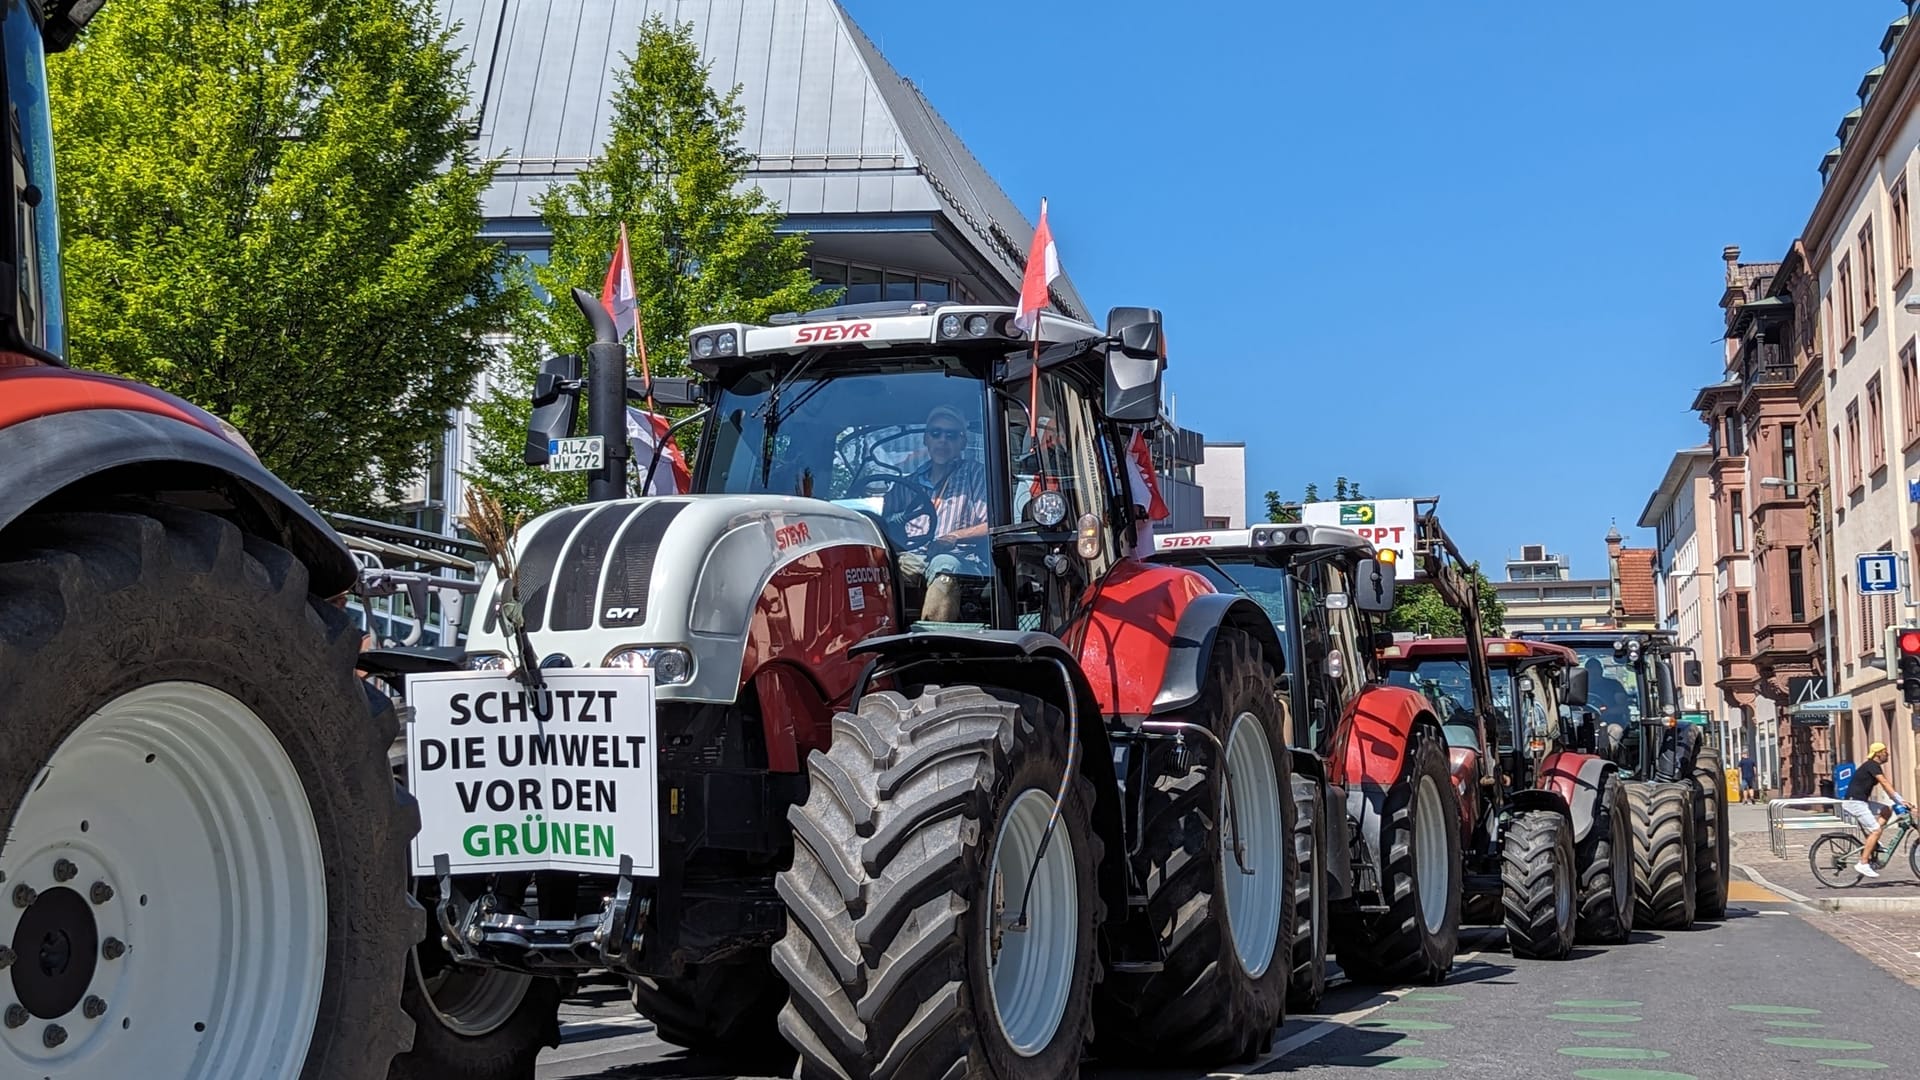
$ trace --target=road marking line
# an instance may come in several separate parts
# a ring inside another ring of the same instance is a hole
[[[1729,883],[1727,899],[1733,901],[1764,902],[1786,902],[1786,898],[1751,882],[1736,880]]]
[[[1405,995],[1419,992],[1427,987],[1406,986],[1381,992],[1374,996],[1385,999],[1374,1004],[1349,1010],[1326,1018],[1276,1044],[1269,1053],[1252,1063],[1245,1072],[1217,1072],[1208,1074],[1209,1080],[1241,1080],[1258,1072],[1261,1068],[1333,1033],[1346,1030],[1356,1022],[1399,1001]],[[1456,956],[1455,966],[1470,962],[1483,954],[1479,948],[1472,952]]]

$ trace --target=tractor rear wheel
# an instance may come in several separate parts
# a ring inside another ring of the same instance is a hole
[[[809,755],[810,795],[788,812],[795,839],[792,867],[775,880],[790,912],[786,936],[774,947],[773,964],[790,989],[778,1026],[800,1055],[799,1077],[893,1080],[956,1076],[1046,1080],[1075,1076],[1087,1037],[1097,965],[1095,930],[1103,915],[1095,875],[1103,844],[1091,825],[1094,786],[1082,777],[1061,791],[1075,737],[1060,710],[1037,699],[964,686],[929,688],[914,700],[892,692],[874,692],[834,718],[831,747]]]
[[[1629,938],[1634,924],[1635,907],[1633,877],[1633,816],[1628,801],[1628,785],[1618,773],[1606,773],[1587,837],[1575,852],[1580,875],[1579,940],[1607,944],[1625,943]]]
[[[1325,993],[1329,947],[1328,852],[1328,823],[1324,820],[1322,790],[1319,780],[1297,775],[1292,778],[1295,813],[1294,840],[1296,862],[1292,936],[1292,971],[1287,998],[1287,1012],[1309,1012],[1317,1009]]]
[[[631,997],[635,1010],[651,1020],[660,1039],[712,1057],[740,1060],[783,1058],[790,1066],[792,1057],[778,1037],[778,1016],[787,999],[787,985],[772,968],[768,950],[758,949],[709,963],[689,964],[680,976],[639,978],[631,983]]]
[[[1725,918],[1731,873],[1729,823],[1725,774],[1720,753],[1711,747],[1703,747],[1698,754],[1692,778],[1698,790],[1694,805],[1695,853],[1695,891],[1698,918],[1716,920]]]
[[[1143,841],[1133,870],[1148,892],[1146,917],[1165,954],[1160,972],[1110,974],[1096,998],[1098,1049],[1102,1059],[1213,1064],[1251,1060],[1264,1050],[1282,1019],[1293,970],[1295,804],[1274,673],[1252,636],[1234,628],[1220,629],[1201,699],[1186,719],[1210,729],[1226,749],[1227,784],[1212,748],[1187,739],[1194,761],[1183,771],[1174,766],[1175,744],[1159,743],[1148,752],[1149,788],[1144,794]]]
[[[380,1077],[409,1034],[399,1003],[408,948],[425,927],[405,888],[408,841],[419,825],[415,803],[391,776],[386,752],[397,728],[391,710],[375,711],[353,668],[362,636],[345,614],[309,592],[307,568],[290,553],[207,513],[130,500],[107,512],[35,512],[7,529],[0,571],[0,894],[0,938],[18,1011],[0,1031],[0,1076],[273,1078]]]
[[[1689,783],[1633,783],[1626,786],[1633,824],[1635,924],[1652,929],[1679,930],[1690,928],[1696,916],[1693,821],[1694,784]]]
[[[1342,914],[1332,924],[1336,957],[1349,979],[1363,984],[1440,983],[1451,969],[1458,947],[1462,880],[1459,794],[1449,778],[1444,740],[1438,728],[1418,723],[1411,729],[1403,778],[1385,796],[1379,845],[1383,860],[1383,891],[1389,910],[1383,915]]]
[[[1517,813],[1503,831],[1501,845],[1504,922],[1512,954],[1517,958],[1560,960],[1566,958],[1573,946],[1576,931],[1575,868],[1571,822],[1565,815],[1551,809]]]

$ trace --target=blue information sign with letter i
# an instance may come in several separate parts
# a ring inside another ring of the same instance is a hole
[[[1859,592],[1863,594],[1890,594],[1899,592],[1898,558],[1893,552],[1860,553],[1857,557],[1857,572],[1856,577]]]

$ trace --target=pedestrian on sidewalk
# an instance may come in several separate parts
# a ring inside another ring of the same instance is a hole
[[[1895,806],[1905,802],[1886,780],[1884,766],[1890,755],[1885,743],[1875,742],[1869,746],[1868,759],[1854,771],[1840,806],[1842,816],[1867,833],[1862,858],[1853,869],[1864,877],[1877,878],[1879,874],[1872,864],[1882,832],[1891,815],[1891,807],[1876,802],[1873,797],[1877,791],[1883,791]]]
[[[1757,763],[1753,757],[1751,751],[1744,751],[1737,763],[1740,782],[1740,798],[1742,802],[1753,802],[1756,798]]]

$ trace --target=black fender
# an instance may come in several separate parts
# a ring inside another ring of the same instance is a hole
[[[1194,597],[1183,611],[1170,641],[1161,685],[1152,707],[1152,714],[1157,716],[1184,711],[1199,700],[1219,629],[1223,626],[1232,626],[1252,634],[1276,672],[1285,672],[1284,655],[1277,633],[1264,609],[1247,597],[1231,593],[1211,593]]]
[[[349,590],[357,579],[357,566],[340,538],[310,506],[245,450],[199,427],[163,416],[127,410],[89,409],[40,416],[0,429],[0,460],[8,464],[0,479],[0,529],[64,491],[89,481],[92,494],[142,495],[166,501],[168,491],[212,492],[225,498],[239,527],[287,548],[308,567],[311,593],[331,598]]]
[[[1100,889],[1110,919],[1124,919],[1127,909],[1127,841],[1112,748],[1097,699],[1073,652],[1058,637],[1040,631],[918,631],[868,638],[852,646],[848,655],[869,657],[871,662],[855,688],[847,708],[856,708],[869,682],[879,674],[897,674],[910,683],[951,682],[995,686],[1038,697],[1055,705],[1074,718],[1081,746],[1080,771],[1097,790],[1091,821],[1105,845],[1105,857],[1099,869]]]
[[[1548,811],[1560,814],[1572,823],[1572,811],[1566,800],[1556,792],[1546,789],[1523,789],[1510,793],[1509,806],[1514,813],[1538,811]]]

